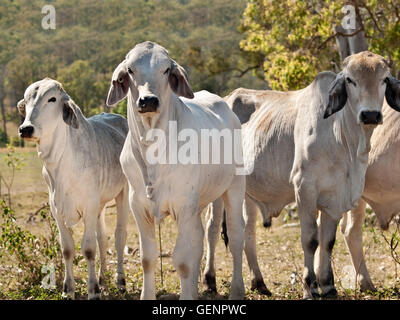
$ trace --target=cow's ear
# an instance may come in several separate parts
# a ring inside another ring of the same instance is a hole
[[[390,107],[399,112],[400,112],[400,81],[394,78],[394,77],[390,75],[385,79],[386,85],[387,83],[385,94],[386,100]]]
[[[329,97],[328,104],[325,111],[324,115],[324,119],[341,110],[345,105],[347,101],[347,93],[346,88],[345,77],[343,73],[339,73],[336,78],[332,83],[329,92]]]
[[[21,117],[21,118],[22,123],[25,119],[26,115],[26,103],[24,99],[21,99],[17,104],[17,109]]]
[[[125,60],[120,63],[113,73],[111,83],[108,94],[106,104],[110,106],[114,105],[125,98],[129,90],[129,75],[126,69]]]
[[[168,78],[171,89],[179,96],[182,96],[191,99],[195,96],[194,95],[192,89],[191,89],[188,81],[187,74],[183,67],[182,67],[173,60],[171,59],[172,60],[171,67],[169,74],[169,78]]]
[[[69,99],[67,99],[63,101],[63,119],[66,124],[74,128],[74,129],[78,129],[79,128],[79,124],[76,112],[76,107],[73,102]]]

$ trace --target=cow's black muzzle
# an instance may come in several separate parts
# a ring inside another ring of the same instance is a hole
[[[138,105],[139,109],[138,111],[139,113],[156,112],[158,108],[159,104],[159,101],[157,97],[153,96],[149,96],[145,97],[139,98]]]
[[[374,125],[381,124],[383,119],[382,114],[381,112],[375,111],[364,111],[360,113],[360,122],[367,125]]]
[[[19,127],[19,136],[22,138],[32,138],[32,137],[34,130],[33,126],[26,126],[22,127],[23,126]]]

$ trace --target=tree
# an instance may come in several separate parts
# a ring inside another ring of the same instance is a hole
[[[262,76],[268,81],[272,88],[281,90],[298,89],[306,86],[312,81],[318,72],[325,70],[339,71],[341,62],[347,55],[368,49],[384,56],[392,63],[395,72],[400,61],[399,49],[396,44],[400,39],[400,33],[399,14],[400,4],[398,0],[387,0],[383,1],[369,0],[336,1],[320,0],[300,0],[296,1],[286,0],[250,0],[244,12],[240,29],[245,36],[240,45],[243,50],[248,53],[250,59],[257,62],[262,71]],[[349,4],[353,5],[356,21],[355,29],[350,30],[341,28],[343,18],[349,13],[342,9]]]

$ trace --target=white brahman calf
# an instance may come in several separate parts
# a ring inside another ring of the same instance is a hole
[[[24,98],[18,104],[18,109],[24,120],[18,131],[21,137],[36,142],[39,157],[43,160],[43,175],[49,189],[49,201],[52,214],[57,223],[61,238],[62,251],[65,262],[65,276],[63,289],[64,295],[74,298],[75,285],[72,268],[75,247],[70,228],[82,219],[84,223],[84,233],[82,241],[82,251],[88,266],[88,299],[96,299],[101,296],[95,272],[96,237],[99,246],[101,266],[99,274],[99,282],[103,286],[106,263],[106,240],[103,208],[108,201],[115,199],[117,206],[117,224],[115,232],[115,238],[118,260],[117,286],[123,290],[125,286],[125,277],[123,267],[123,254],[126,241],[126,228],[129,211],[128,186],[120,165],[119,158],[128,130],[127,120],[119,115],[103,113],[86,119],[79,108],[63,89],[60,82],[47,78],[30,85],[25,91]]]
[[[155,299],[154,269],[158,253],[155,237],[154,223],[168,214],[177,220],[178,234],[173,255],[173,261],[180,277],[181,285],[181,299],[193,299],[198,297],[198,278],[203,249],[203,239],[204,233],[200,213],[211,202],[222,196],[226,206],[228,233],[230,237],[230,249],[233,255],[234,265],[230,298],[235,299],[244,298],[244,288],[242,274],[242,260],[244,225],[242,214],[242,206],[245,189],[245,176],[236,175],[236,163],[207,164],[202,159],[224,154],[221,144],[217,149],[203,148],[208,138],[198,140],[204,130],[211,130],[233,136],[236,129],[240,131],[236,142],[241,148],[240,130],[241,126],[238,119],[222,98],[205,91],[194,94],[189,86],[185,70],[169,57],[167,50],[153,42],[145,42],[135,46],[127,55],[114,72],[107,102],[111,106],[128,96],[128,116],[129,132],[121,156],[122,168],[129,181],[130,203],[140,232],[141,257],[144,275],[141,299]],[[155,136],[157,140],[164,139],[165,150],[158,148],[158,155],[168,161],[152,161],[148,155],[155,153]],[[183,162],[180,156],[197,143],[199,147],[190,155],[196,157]],[[174,125],[179,139],[171,138]],[[196,137],[187,143],[188,134]],[[158,135],[164,133],[163,139]]]

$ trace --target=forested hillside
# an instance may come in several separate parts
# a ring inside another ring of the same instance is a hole
[[[192,87],[196,90],[205,89],[223,95],[240,86],[256,88],[266,88],[266,83],[252,75],[251,66],[242,59],[239,43],[243,37],[238,31],[242,14],[246,6],[246,0],[102,0],[62,0],[50,1],[28,0],[0,0],[0,108],[6,112],[7,121],[19,122],[15,108],[16,102],[22,98],[25,89],[32,82],[48,76],[61,81],[67,91],[84,111],[87,116],[105,110],[105,101],[112,72],[128,51],[137,43],[147,40],[158,42],[169,50],[171,56],[187,69]],[[46,4],[52,4],[56,10],[56,30],[43,30],[42,25],[43,14],[42,7]],[[125,106],[123,103],[113,111],[122,112]],[[17,132],[9,132],[9,136],[14,136]]]

